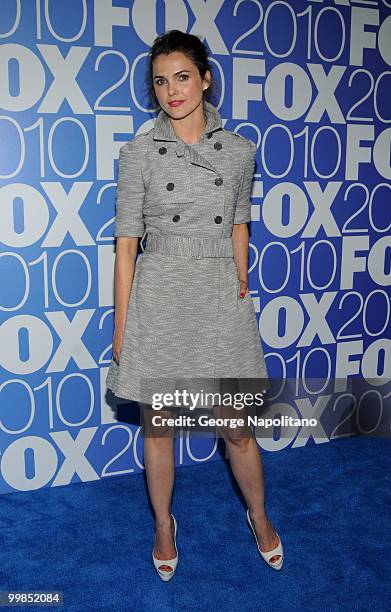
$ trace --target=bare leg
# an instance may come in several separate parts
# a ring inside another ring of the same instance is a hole
[[[239,429],[220,428],[220,433],[227,445],[229,461],[232,472],[241,490],[250,513],[250,518],[256,532],[260,549],[264,552],[270,551],[277,546],[279,541],[265,510],[265,489],[263,465],[259,448],[254,437],[240,437]],[[229,414],[226,407],[215,406],[213,410],[217,417],[227,418]],[[280,560],[280,555],[274,555],[270,561],[274,564]],[[237,413],[233,416],[238,417]]]
[[[174,544],[174,524],[171,515],[171,502],[174,480],[175,465],[174,460],[174,435],[166,437],[144,437],[144,462],[149,494],[155,515],[155,537],[154,556],[158,559],[173,559],[176,555]],[[157,412],[150,410],[144,411],[144,421],[149,419]],[[167,572],[172,569],[166,565],[161,565],[160,569]],[[169,412],[158,411],[163,416],[172,416]]]

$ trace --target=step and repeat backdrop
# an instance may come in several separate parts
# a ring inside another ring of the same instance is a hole
[[[289,436],[257,440],[268,451],[325,442],[352,434],[348,407],[363,400],[352,392],[354,379],[371,382],[372,417],[362,422],[359,410],[354,413],[356,433],[374,432],[384,422],[391,369],[390,311],[391,249],[390,176],[391,0],[334,1],[192,0],[2,0],[0,10],[0,435],[0,493],[38,489],[140,472],[144,469],[138,405],[108,398],[105,382],[112,353],[115,195],[119,148],[135,135],[152,128],[158,109],[150,108],[145,81],[148,49],[157,35],[174,28],[202,36],[210,49],[220,96],[215,102],[226,128],[252,139],[258,146],[252,201],[249,283],[270,376],[290,389],[283,402],[290,415],[317,415],[318,425],[312,432],[292,426]],[[174,441],[177,466],[223,459],[215,440],[183,434]],[[337,425],[326,431],[327,414],[338,415]],[[327,391],[331,386],[339,395],[337,403]]]

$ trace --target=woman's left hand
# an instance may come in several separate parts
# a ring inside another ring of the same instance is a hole
[[[243,299],[248,292],[248,284],[246,281],[240,280],[239,281],[240,286],[239,293],[239,297]]]

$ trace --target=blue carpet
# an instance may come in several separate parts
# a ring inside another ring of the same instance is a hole
[[[228,462],[220,461],[202,465],[177,468],[172,510],[177,519],[179,560],[177,573],[169,583],[163,583],[154,570],[151,557],[154,521],[148,499],[144,473],[24,493],[0,495],[1,549],[0,590],[23,589],[29,590],[58,589],[64,592],[64,610],[163,611],[279,611],[283,610],[334,611],[340,610],[369,611],[390,609],[390,462],[390,439],[355,438],[272,453],[262,452],[267,487],[266,508],[284,543],[285,565],[279,573],[268,567],[257,552],[255,541],[246,521],[245,506],[231,474]]]

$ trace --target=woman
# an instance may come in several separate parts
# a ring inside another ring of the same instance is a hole
[[[113,358],[105,383],[117,396],[139,402],[142,406],[144,422],[151,425],[151,399],[157,391],[167,392],[177,386],[179,375],[187,388],[202,381],[207,385],[226,379],[253,379],[261,382],[263,391],[270,386],[260,341],[254,306],[248,291],[248,263],[250,198],[256,147],[251,140],[223,129],[220,114],[204,96],[214,87],[207,49],[197,37],[174,30],[156,38],[149,54],[149,84],[151,97],[161,108],[153,129],[134,138],[120,148],[116,203],[115,235],[117,239],[115,269],[115,327],[113,341]],[[144,460],[149,493],[155,516],[155,544],[152,554],[156,570],[164,581],[173,577],[178,560],[175,517],[170,512],[174,475],[173,435],[155,434],[144,437]],[[227,445],[231,468],[247,503],[247,520],[254,533],[259,552],[271,568],[281,569],[283,561],[282,544],[265,512],[263,470],[259,450],[254,437],[223,427],[220,431]],[[149,236],[144,251],[135,264],[139,237]],[[214,416],[226,416],[230,411],[219,405],[212,405]],[[167,403],[160,416],[173,415]]]

